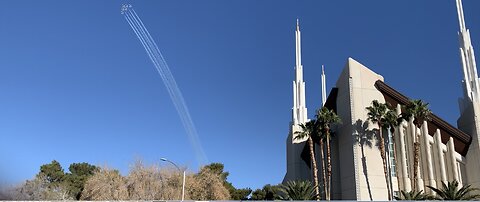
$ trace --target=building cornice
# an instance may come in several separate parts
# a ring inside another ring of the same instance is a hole
[[[433,137],[437,129],[439,129],[441,133],[441,137],[442,143],[446,144],[451,136],[453,138],[455,151],[464,156],[467,154],[470,145],[472,140],[472,137],[440,118],[436,115],[432,113],[431,120],[427,121],[428,125],[428,131],[429,135]],[[385,101],[393,106],[397,106],[397,104],[406,105],[410,103],[410,99],[397,91],[382,81],[380,80],[375,82],[375,87],[384,95]]]

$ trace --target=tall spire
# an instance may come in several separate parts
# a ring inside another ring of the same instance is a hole
[[[462,1],[460,0],[456,0],[457,11],[459,23],[460,29],[461,31],[466,29],[464,18],[463,8]]]
[[[459,40],[460,48],[459,48],[462,65],[464,76],[463,82],[464,84],[464,101],[480,101],[479,97],[479,93],[480,89],[475,59],[474,50],[471,42],[469,29],[466,28],[463,9],[462,0],[456,0],[457,11],[460,29],[459,33]],[[461,111],[463,111],[465,105],[463,104]]]
[[[296,65],[297,73],[296,77],[299,78],[303,79],[303,75],[302,74],[298,75],[298,71],[304,71],[302,70],[301,59],[301,35],[299,23],[299,21],[297,18],[296,32],[295,30],[296,40]],[[298,82],[298,79],[297,80]]]
[[[322,82],[322,106],[324,106],[326,101],[326,79],[324,71],[324,65],[322,65],[321,84]]]
[[[293,97],[292,120],[292,124],[298,124],[305,123],[307,120],[307,110],[305,102],[305,83],[303,80],[303,67],[301,63],[301,35],[300,30],[299,21],[297,18],[297,24],[295,33],[296,39],[296,58],[295,75],[295,79],[293,82]]]

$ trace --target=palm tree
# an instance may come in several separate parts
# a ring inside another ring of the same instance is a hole
[[[324,150],[325,150],[324,146],[325,136],[321,131],[322,131],[320,124],[319,125],[318,121],[315,121],[316,136],[319,142],[320,150],[320,154],[322,166],[321,165],[322,171],[322,181],[323,193],[325,194],[327,193],[327,189],[326,170],[326,164]]]
[[[471,200],[480,199],[480,195],[478,194],[472,194],[473,191],[477,191],[480,189],[476,188],[471,188],[470,184],[464,186],[459,189],[459,183],[455,180],[451,182],[446,183],[442,182],[442,187],[441,189],[433,188],[435,187],[427,186],[427,187],[433,190],[437,195],[438,196],[434,198],[440,200]]]
[[[280,198],[283,200],[313,200],[317,198],[317,196],[315,193],[315,187],[313,186],[312,185],[310,181],[289,181],[285,184],[280,186],[279,190],[280,194]]]
[[[385,115],[385,125],[389,127],[391,134],[393,135],[395,131],[395,128],[400,125],[401,121],[401,117],[398,116],[396,111],[395,110],[389,103],[386,104],[388,109]]]
[[[393,157],[393,159],[391,159],[394,163],[397,158],[395,142],[395,128],[399,126],[401,122],[401,119],[397,114],[396,110],[388,103],[387,102],[387,107],[388,109],[386,114],[385,115],[384,125],[388,127],[390,131],[392,143]],[[390,185],[391,190],[390,191],[391,196],[393,192],[392,176],[390,175],[389,175]],[[395,166],[395,173],[398,173],[398,169],[397,171],[398,166]],[[391,170],[391,162],[389,166],[389,170]],[[390,155],[387,157],[390,159]],[[387,142],[391,139],[389,138]],[[399,183],[398,187],[400,187]],[[391,173],[391,172],[392,171],[388,172]]]
[[[380,103],[379,104],[378,100],[373,100],[372,105],[367,107],[366,108],[368,112],[367,115],[368,116],[367,120],[371,121],[373,123],[378,125],[379,129],[378,128],[379,133],[380,143],[379,142],[380,152],[381,156],[383,165],[386,184],[388,195],[388,200],[392,199],[391,195],[389,179],[387,170],[387,166],[385,146],[385,141],[382,133],[383,129],[383,127],[386,123],[385,119],[388,109],[386,104]]]
[[[314,134],[315,136],[315,130],[314,121],[310,121],[305,124],[300,124],[301,130],[302,131],[297,131],[293,134],[297,135],[293,138],[296,139],[304,139],[305,137],[309,138],[307,140],[309,147],[311,163],[312,163],[312,168],[316,198],[318,200],[320,200],[320,194],[318,185],[318,172],[316,160],[314,151],[313,136]]]
[[[319,110],[317,110],[316,115],[317,120],[316,121],[317,126],[320,130],[324,138],[323,138],[319,141],[325,140],[327,149],[327,183],[325,183],[327,188],[327,192],[325,193],[326,197],[326,200],[330,200],[331,188],[331,178],[332,170],[331,165],[330,142],[332,133],[331,132],[331,125],[335,123],[340,123],[341,121],[340,117],[332,110],[330,110],[325,107],[323,107]]]
[[[425,103],[421,100],[412,100],[406,107],[403,115],[405,120],[410,120],[412,116],[413,118],[413,122],[416,127],[414,129],[414,177],[413,190],[416,190],[417,186],[418,170],[419,172],[420,145],[419,141],[420,137],[418,134],[417,130],[421,127],[424,121],[425,120],[429,120],[431,115],[431,111],[428,108],[428,103]]]
[[[396,200],[407,200],[411,201],[420,200],[429,200],[433,199],[433,197],[427,194],[422,193],[423,191],[424,190],[419,191],[415,191],[413,190],[408,192],[401,190],[401,194],[399,197],[395,197]]]

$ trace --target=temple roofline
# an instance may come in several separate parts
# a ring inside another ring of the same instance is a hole
[[[429,130],[428,133],[433,137],[437,128],[441,130],[442,143],[446,144],[448,142],[449,136],[453,137],[455,144],[455,151],[459,153],[463,156],[465,156],[472,141],[472,137],[459,129],[453,126],[436,115],[432,112],[431,120],[427,121]],[[392,106],[396,106],[398,104],[405,105],[409,103],[410,99],[404,95],[400,93],[382,81],[379,80],[375,82],[375,87],[384,95],[386,102],[390,103]]]

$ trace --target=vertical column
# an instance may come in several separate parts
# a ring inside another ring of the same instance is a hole
[[[411,187],[408,176],[407,161],[406,156],[406,152],[408,152],[406,149],[406,144],[405,140],[404,127],[405,127],[404,123],[402,123],[399,128],[400,152],[401,169],[402,177],[403,187],[406,191],[410,191],[411,189]]]
[[[452,137],[450,137],[448,143],[449,156],[452,170],[453,178],[455,180],[458,182],[460,181],[457,167],[457,161],[455,156],[454,141]]]
[[[428,131],[428,125],[426,121],[425,121],[422,128],[425,145],[424,144],[425,150],[425,156],[427,171],[428,174],[425,180],[427,181],[429,186],[436,187],[436,185],[434,179],[434,174],[433,170],[434,168],[432,164],[432,153],[430,145],[431,145],[428,136],[429,138]]]
[[[413,118],[412,118],[409,123],[410,128],[411,140],[412,145],[410,148],[411,152],[411,158],[409,158],[411,167],[412,173],[411,179],[416,179],[414,180],[412,181],[414,182],[418,190],[423,190],[423,183],[419,182],[421,181],[420,174],[421,176],[420,166],[421,162],[420,161],[418,167],[415,167],[415,162],[414,164],[415,158],[415,148],[414,143],[416,142],[420,143],[420,139],[417,138],[417,133],[421,133],[419,132],[421,131],[417,130],[417,126],[413,123]],[[418,174],[417,174],[416,178],[415,177],[414,174],[415,170],[416,170]],[[421,152],[419,152],[419,160],[421,160]]]
[[[442,148],[442,144],[440,131],[438,128],[437,131],[435,135],[435,142],[437,147],[438,153],[439,158],[438,159],[440,166],[441,181],[445,183],[447,182],[447,177],[445,164],[444,157],[445,159],[444,153]]]

